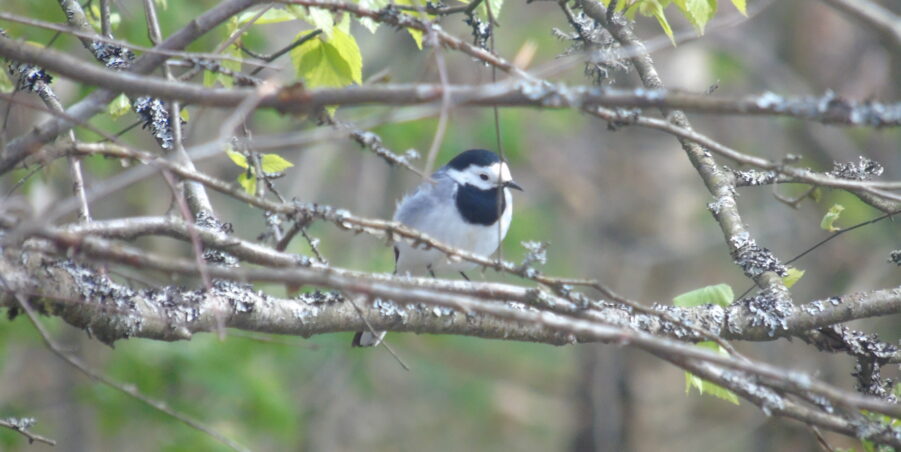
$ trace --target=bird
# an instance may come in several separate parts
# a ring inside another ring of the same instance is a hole
[[[494,253],[507,233],[512,220],[512,195],[510,189],[523,190],[513,179],[508,166],[495,152],[483,149],[470,149],[460,153],[439,169],[397,204],[393,220],[424,233],[445,244],[480,255],[489,255]],[[430,275],[435,278],[435,272],[456,271],[468,280],[465,271],[475,267],[474,263],[463,261],[450,262],[445,254],[433,248],[424,249],[415,247],[407,242],[398,242],[394,247],[395,275]],[[379,345],[387,332],[381,331],[362,331],[355,334],[352,345],[356,347],[369,347]]]

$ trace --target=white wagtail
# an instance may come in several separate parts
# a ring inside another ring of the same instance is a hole
[[[509,188],[523,190],[512,179],[508,166],[494,152],[477,149],[462,152],[431,175],[431,181],[425,181],[411,194],[404,197],[397,205],[394,220],[420,231],[445,244],[480,255],[490,255],[496,250],[509,228],[512,217],[512,196]],[[464,278],[468,279],[463,271],[473,268],[475,264],[463,261],[451,262],[439,251],[432,249],[418,249],[406,242],[400,242],[394,247],[395,261],[395,274],[408,275],[435,275],[435,271],[459,271]],[[356,333],[352,346],[365,347],[378,345],[384,337],[385,331],[376,332],[365,331]]]

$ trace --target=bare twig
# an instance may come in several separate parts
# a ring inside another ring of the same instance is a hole
[[[0,427],[8,428],[18,433],[28,439],[29,444],[36,442],[43,443],[52,446],[56,446],[56,441],[34,433],[29,430],[35,423],[34,419],[30,418],[6,418],[4,419],[0,419]]]
[[[161,412],[166,415],[178,420],[190,427],[207,435],[236,451],[249,451],[249,450],[218,432],[186,415],[169,407],[164,403],[149,397],[140,392],[133,386],[119,383],[92,369],[77,358],[69,355],[59,347],[39,321],[33,308],[25,297],[17,293],[16,298],[47,346],[55,355],[75,368],[93,380],[117,390]],[[4,286],[8,287],[4,281]]]
[[[825,3],[873,28],[881,35],[893,46],[896,54],[901,52],[901,18],[888,9],[875,2],[868,0],[821,0]]]

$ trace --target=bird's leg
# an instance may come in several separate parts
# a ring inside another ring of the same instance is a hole
[[[437,278],[435,274],[431,265],[430,263],[427,267],[428,271],[432,278]]]
[[[469,277],[462,271],[459,271],[460,274],[465,280],[470,281],[471,281]]]

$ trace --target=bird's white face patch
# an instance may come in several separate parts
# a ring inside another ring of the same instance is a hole
[[[483,190],[489,190],[495,188],[504,183],[513,180],[508,165],[504,162],[497,162],[487,167],[474,165],[468,166],[462,171],[452,168],[448,168],[447,174],[456,182],[463,185],[471,185]]]

